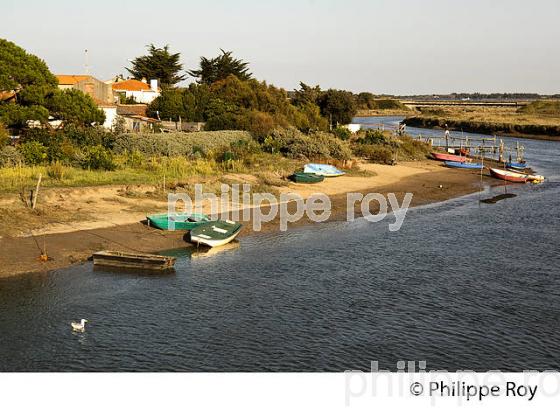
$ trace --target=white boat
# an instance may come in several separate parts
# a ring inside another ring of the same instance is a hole
[[[331,165],[325,164],[306,164],[304,167],[304,173],[309,173],[318,175],[326,177],[333,177],[340,176],[346,173]]]
[[[195,243],[213,247],[222,246],[230,242],[236,238],[240,232],[242,227],[242,224],[228,220],[216,220],[197,227],[190,231],[190,240]]]

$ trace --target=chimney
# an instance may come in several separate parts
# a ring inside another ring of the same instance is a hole
[[[150,87],[152,91],[157,92],[158,92],[158,80],[156,79],[151,79],[150,82]]]
[[[147,83],[147,80],[144,76],[141,80],[141,82],[146,83]]]

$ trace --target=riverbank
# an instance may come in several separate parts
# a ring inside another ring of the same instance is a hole
[[[444,107],[440,108],[420,108],[418,113],[408,115],[404,121],[408,126],[424,128],[439,128],[443,129],[447,126],[451,130],[461,131],[483,134],[529,138],[543,140],[560,140],[560,117],[556,115],[520,111],[514,107]]]
[[[153,229],[143,223],[146,213],[165,212],[167,204],[163,197],[154,196],[145,186],[113,187],[68,188],[53,188],[44,191],[39,216],[28,217],[31,228],[24,232],[8,234],[4,233],[0,240],[0,253],[2,261],[0,268],[0,278],[30,272],[45,272],[85,261],[93,252],[103,249],[155,252],[188,246],[184,232],[169,232]],[[329,179],[318,185],[289,184],[279,188],[279,192],[295,192],[306,198],[316,192],[323,192],[331,197],[332,211],[329,221],[346,220],[346,193],[351,192],[388,194],[394,192],[400,203],[407,192],[414,193],[411,207],[445,200],[478,191],[481,177],[475,172],[442,168],[440,163],[433,161],[422,161],[391,166],[372,164],[361,164],[363,175],[358,174]],[[251,221],[247,221],[240,237],[279,230],[279,219],[264,224],[261,231],[253,232]],[[3,225],[17,222],[23,214],[7,208],[9,212],[3,216]],[[288,228],[314,223],[303,217],[299,222],[290,224]],[[45,263],[38,259],[44,249],[50,258]],[[377,212],[376,201],[371,202],[371,212]],[[65,222],[61,223],[55,218],[66,214]],[[356,205],[356,216],[361,216],[360,205]],[[243,175],[236,175],[236,180],[244,179]],[[204,209],[209,212],[209,204],[204,204]],[[8,198],[3,198],[4,205],[8,203]],[[246,182],[251,183],[248,175]]]

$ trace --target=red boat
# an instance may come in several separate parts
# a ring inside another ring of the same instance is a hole
[[[437,160],[444,161],[467,162],[467,158],[463,156],[460,156],[452,154],[444,153],[432,152],[432,156]]]
[[[491,175],[496,178],[504,180],[510,182],[515,182],[524,183],[528,181],[528,177],[527,175],[515,172],[504,170],[493,168],[489,168]]]

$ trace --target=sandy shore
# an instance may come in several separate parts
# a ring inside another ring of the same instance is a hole
[[[119,186],[47,189],[41,198],[42,211],[22,223],[25,228],[20,231],[3,231],[0,240],[0,278],[30,272],[46,272],[86,260],[93,252],[104,249],[152,252],[189,246],[184,237],[185,232],[171,232],[154,229],[143,223],[146,213],[165,212],[168,207],[162,196],[151,196],[155,187],[143,186],[126,187]],[[351,192],[388,194],[394,192],[400,203],[407,192],[414,193],[411,207],[448,199],[477,191],[480,186],[480,175],[472,171],[446,169],[433,160],[388,166],[362,163],[362,169],[377,174],[373,176],[344,176],[326,180],[318,185],[291,184],[280,188],[280,192],[295,192],[306,198],[317,192],[325,193],[330,197],[332,205],[330,221],[346,219],[346,193]],[[15,206],[16,198],[8,196],[0,199],[0,206],[10,210]],[[279,218],[265,224],[260,232],[270,232],[279,229]],[[251,223],[247,221],[240,237],[260,233],[253,232]],[[39,255],[45,247],[50,259],[46,262],[39,261]],[[290,227],[314,223],[305,218],[288,226]],[[357,218],[361,214],[358,203],[355,210]],[[204,204],[204,210],[209,211],[209,204]],[[375,212],[375,200],[370,211]]]

